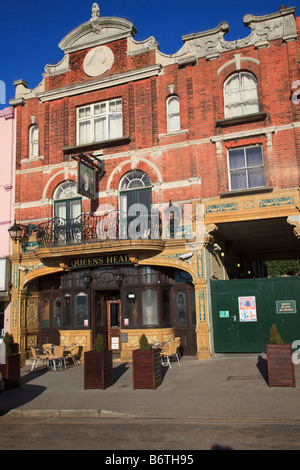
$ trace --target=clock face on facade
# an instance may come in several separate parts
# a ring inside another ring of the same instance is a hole
[[[83,65],[84,72],[89,76],[93,77],[97,77],[102,75],[112,67],[114,61],[114,57],[113,53],[109,47],[103,46],[98,46],[88,52],[84,60]]]

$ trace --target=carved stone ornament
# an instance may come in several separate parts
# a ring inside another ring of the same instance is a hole
[[[84,60],[83,66],[85,74],[91,77],[97,77],[102,75],[112,67],[114,60],[113,51],[112,53],[111,49],[105,46],[100,46],[95,48],[88,52]]]
[[[26,322],[27,328],[37,328],[38,326],[38,300],[36,299],[28,299],[27,303]]]
[[[96,19],[100,18],[100,9],[98,4],[97,3],[93,3],[92,10],[92,16],[91,20],[98,20]]]
[[[193,55],[197,58],[204,57],[216,57],[220,53],[233,50],[252,45],[256,46],[263,42],[266,43],[271,40],[278,39],[282,39],[283,41],[296,40],[297,34],[295,19],[295,7],[285,8],[272,14],[257,17],[249,14],[244,16],[243,21],[246,27],[250,28],[251,32],[247,37],[239,40],[231,41],[226,41],[223,36],[230,30],[228,22],[222,22],[214,29],[199,33],[190,34],[182,37],[185,44],[177,54],[189,53]]]
[[[293,230],[295,235],[299,240],[300,238],[300,215],[292,215],[287,218],[287,222],[294,227]]]

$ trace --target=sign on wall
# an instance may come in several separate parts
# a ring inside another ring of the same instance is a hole
[[[77,191],[78,193],[87,197],[91,199],[95,199],[96,173],[95,169],[79,160],[78,167],[78,186]]]
[[[69,268],[83,268],[99,266],[119,265],[126,264],[131,264],[130,257],[126,254],[121,255],[111,255],[95,256],[87,258],[72,258],[69,262]]]
[[[296,301],[294,300],[285,300],[283,301],[276,301],[276,310],[277,314],[293,313],[297,313],[296,306]]]
[[[229,311],[221,310],[223,311],[219,311],[219,317],[222,318],[229,318]]]
[[[250,322],[257,321],[256,301],[255,296],[249,296],[245,297],[240,297],[238,298],[239,308],[239,318],[240,322]]]

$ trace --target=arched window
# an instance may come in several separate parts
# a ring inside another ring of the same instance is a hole
[[[120,183],[120,206],[121,238],[148,238],[148,231],[151,212],[152,196],[152,185],[148,174],[141,170],[137,169],[124,175]],[[132,225],[132,229],[134,233],[130,234],[127,230],[130,224],[130,223],[136,220],[136,227]]]
[[[58,186],[54,194],[54,243],[58,246],[63,246],[67,244],[77,244],[81,242],[81,223],[80,216],[82,212],[81,206],[82,198],[77,192],[77,184],[72,181],[65,181]]]
[[[148,175],[148,174],[141,170],[136,169],[124,175],[121,181],[120,186],[120,190],[123,191],[141,188],[151,187],[151,181]]]
[[[31,126],[29,130],[29,157],[35,157],[39,155],[39,130],[38,125],[35,124]]]
[[[54,217],[60,217],[64,219],[73,219],[77,217],[81,214],[81,202],[82,198],[77,192],[77,183],[73,181],[65,181],[58,186],[55,191],[54,196]]]
[[[180,105],[178,96],[172,95],[172,96],[168,98],[166,103],[167,119],[167,132],[172,132],[180,130]]]
[[[230,118],[259,112],[259,103],[257,79],[252,74],[245,72],[239,72],[228,78],[224,85],[224,103],[225,107],[224,112],[225,118]]]

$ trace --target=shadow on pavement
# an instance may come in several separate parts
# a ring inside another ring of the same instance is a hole
[[[268,385],[269,385],[268,376],[268,367],[267,360],[261,356],[258,356],[258,361],[256,365],[257,368],[267,384]]]
[[[6,393],[5,390],[0,398],[0,416],[2,416],[11,410],[17,408],[21,407],[30,402],[43,393],[46,389],[46,387],[34,385],[25,384],[19,388],[7,391]]]
[[[130,367],[129,367],[127,362],[126,362],[116,366],[114,364],[113,371],[113,382],[115,383],[128,371]],[[169,367],[167,366],[162,366],[161,369],[161,377],[163,383],[164,378],[168,371]]]
[[[5,414],[11,410],[21,407],[35,399],[45,391],[47,387],[42,386],[38,385],[33,385],[27,384],[38,377],[42,376],[47,372],[47,368],[43,368],[37,370],[31,371],[21,376],[21,383],[20,387],[5,391],[5,389],[3,393],[0,397],[0,416]]]
[[[127,366],[127,362],[126,362],[116,366],[114,364],[113,371],[113,381],[114,383],[118,381],[122,376],[122,375],[126,373],[126,371],[130,368]]]

